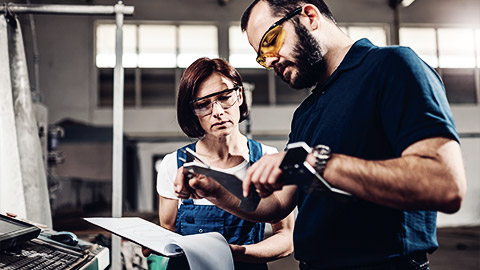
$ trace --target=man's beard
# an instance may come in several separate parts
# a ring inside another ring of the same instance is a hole
[[[281,63],[275,64],[275,72],[277,76],[287,83],[293,88],[298,90],[315,87],[325,70],[325,62],[322,56],[321,50],[318,42],[303,25],[299,23],[295,23],[295,30],[298,40],[298,42],[293,54],[294,62],[287,60]],[[289,78],[285,78],[282,73],[287,66],[292,66],[297,68],[297,73],[295,78],[291,78],[292,73],[289,74]]]

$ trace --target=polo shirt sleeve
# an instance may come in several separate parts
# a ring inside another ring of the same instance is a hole
[[[173,199],[178,199],[175,194],[174,189],[174,182],[177,172],[177,151],[166,155],[161,162],[159,166],[157,177],[157,184],[156,186],[158,194],[163,197]]]
[[[294,113],[291,121],[290,132],[288,136],[288,140],[287,144],[283,150],[286,151],[287,147],[288,144],[293,143],[297,141],[296,137],[297,127],[296,122],[297,116],[299,113],[300,107],[298,107],[295,111]]]
[[[383,63],[384,76],[381,80],[383,85],[378,96],[381,121],[387,136],[395,152],[399,156],[410,145],[420,140],[433,137],[446,137],[459,141],[452,114],[446,96],[444,87],[438,74],[418,57],[411,49],[404,47],[385,48],[387,54]]]

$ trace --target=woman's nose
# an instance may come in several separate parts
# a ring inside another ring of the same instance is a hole
[[[219,104],[217,100],[215,100],[214,102],[213,100],[211,107],[212,105],[212,113],[214,116],[223,114],[224,110],[222,106]]]

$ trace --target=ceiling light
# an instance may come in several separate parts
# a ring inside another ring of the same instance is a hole
[[[401,2],[402,6],[407,7],[411,5],[415,0],[404,0]]]

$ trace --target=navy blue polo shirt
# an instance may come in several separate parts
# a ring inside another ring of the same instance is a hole
[[[437,73],[420,59],[410,48],[396,46],[390,47],[376,47],[367,40],[362,38],[353,45],[340,65],[326,83],[314,89],[312,93],[296,110],[293,118],[289,143],[303,141],[311,146],[322,144],[330,146],[333,152],[370,160],[382,160],[400,157],[403,150],[413,143],[426,138],[439,136],[446,137],[459,141],[451,111],[448,105],[443,84]],[[339,201],[324,195],[305,193],[299,189],[298,194],[299,211],[294,232],[295,258],[320,267],[343,267],[380,262],[391,258],[410,254],[417,251],[432,252],[439,246],[436,240],[436,211],[402,211],[359,200],[352,202]]]

